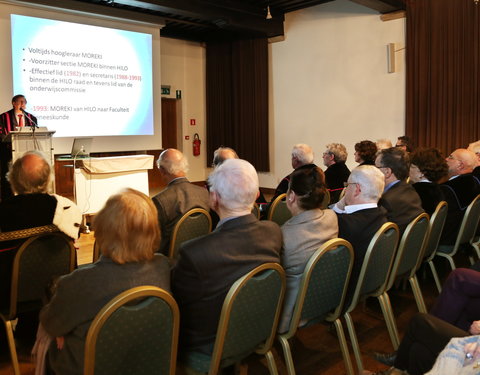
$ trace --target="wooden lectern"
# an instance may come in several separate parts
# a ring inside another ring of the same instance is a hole
[[[23,127],[19,130],[10,132],[8,135],[3,138],[3,142],[11,142],[12,148],[12,163],[17,159],[22,156],[25,152],[35,150],[42,152],[50,163],[52,174],[52,191],[55,192],[54,177],[54,149],[52,143],[52,136],[56,131],[50,131],[45,127],[34,128],[32,127]]]

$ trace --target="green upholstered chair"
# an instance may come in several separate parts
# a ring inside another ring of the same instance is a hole
[[[380,302],[386,311],[384,315],[387,325],[394,337],[392,343],[396,350],[399,346],[400,340],[396,323],[388,293],[396,280],[402,277],[408,279],[411,285],[419,311],[423,313],[427,313],[423,296],[416,277],[416,273],[420,265],[423,258],[425,244],[429,226],[429,218],[428,214],[424,213],[417,216],[407,227],[402,237],[396,253],[392,268],[388,278],[387,284],[383,293],[380,297]]]
[[[16,231],[0,233],[0,247],[2,242],[20,239],[26,239],[19,246],[14,258],[12,270],[10,300],[7,308],[0,310],[0,317],[4,323],[6,329],[11,359],[15,375],[19,375],[20,373],[14,338],[13,323],[19,313],[40,310],[47,287],[54,278],[70,273],[75,268],[76,253],[72,239],[60,232],[55,225],[45,226]]]
[[[325,193],[324,197],[322,201],[321,208],[324,209],[328,208],[328,206],[330,203],[331,198],[331,194],[330,194],[329,190],[325,189]]]
[[[200,208],[197,208],[190,210],[182,216],[176,224],[173,231],[170,243],[169,254],[169,258],[173,259],[178,257],[178,252],[181,244],[187,241],[210,233],[212,228],[212,221],[209,212]]]
[[[305,268],[301,281],[292,317],[288,331],[277,336],[282,346],[287,369],[288,375],[295,375],[295,369],[290,347],[288,340],[295,336],[300,322],[305,326],[323,322],[334,322],[339,340],[348,375],[353,375],[353,369],[345,336],[339,317],[343,308],[343,303],[348,285],[350,274],[353,264],[353,248],[348,241],[338,238],[327,241],[310,258]]]
[[[98,259],[100,256],[100,254],[101,252],[98,244],[97,241],[94,241],[92,256],[92,263],[95,263]]]
[[[393,329],[389,324],[388,311],[381,297],[385,290],[397,248],[399,233],[397,225],[389,222],[384,224],[373,237],[367,249],[353,296],[350,301],[345,301],[345,311],[344,316],[347,326],[358,368],[358,373],[363,372],[363,364],[360,349],[353,322],[350,314],[356,307],[359,301],[371,296],[378,298],[385,318],[392,343],[394,343],[395,337]]]
[[[288,220],[292,217],[292,215],[288,208],[286,204],[286,193],[279,195],[271,204],[268,211],[267,219],[277,223],[280,227]]]
[[[258,204],[256,203],[255,202],[252,208],[252,212],[251,210],[252,214],[253,214],[258,218],[256,219],[260,219],[260,208]]]
[[[278,374],[271,350],[275,336],[285,291],[285,276],[283,268],[279,264],[267,263],[256,268],[236,281],[231,287],[224,301],[216,336],[213,352],[211,356],[196,352],[184,353],[181,360],[185,365],[199,372],[215,375],[219,373],[222,368],[239,363],[250,354],[255,352],[266,356],[270,374]]]
[[[127,290],[111,300],[96,316],[91,325],[86,338],[84,371],[84,375],[105,375],[140,374],[145,375],[154,374],[175,375],[179,326],[179,312],[177,304],[171,295],[162,289],[152,286],[141,286]]]
[[[474,241],[480,218],[480,195],[478,195],[467,208],[465,213],[454,245],[440,245],[437,251],[437,255],[447,258],[453,271],[456,268],[455,263],[453,258],[460,249],[462,245],[468,244],[472,245],[476,252],[478,257],[480,258],[480,250],[478,242]]]
[[[448,212],[448,205],[446,201],[442,201],[438,203],[438,204],[430,220],[429,226],[429,230],[427,240],[425,247],[423,263],[428,263],[435,281],[435,283],[439,293],[441,292],[441,284],[433,260],[437,253],[438,246],[446,219]]]

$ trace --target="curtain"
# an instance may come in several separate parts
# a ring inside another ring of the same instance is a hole
[[[208,155],[206,164],[211,165],[214,150],[221,146],[227,146],[235,149],[240,158],[247,160],[253,164],[258,171],[269,171],[268,122],[268,42],[266,38],[233,41],[208,43],[206,49],[206,67],[207,149]]]
[[[479,44],[480,40],[479,25],[480,4],[475,4],[474,0],[407,0],[407,23],[406,54],[407,58],[406,93],[406,134],[412,138],[418,146],[437,147],[446,155],[455,149],[461,147],[467,147],[469,143],[480,139],[479,128]]]

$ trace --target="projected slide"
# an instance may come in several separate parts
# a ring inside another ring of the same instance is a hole
[[[55,137],[90,136],[140,135],[153,135],[152,39],[152,35],[141,33],[11,14],[13,70],[13,86],[15,94],[24,94],[28,99],[27,110],[36,116],[40,125],[56,131]]]

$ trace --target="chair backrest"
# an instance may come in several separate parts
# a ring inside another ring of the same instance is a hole
[[[183,242],[205,235],[211,232],[212,226],[212,221],[209,212],[200,208],[197,208],[190,210],[183,215],[176,224],[173,231],[170,244],[169,253],[169,258],[173,259],[177,257],[180,246]]]
[[[236,363],[255,351],[261,354],[268,352],[273,345],[285,291],[285,274],[283,269],[279,264],[267,263],[256,268],[236,281],[230,289],[224,301],[217,331],[215,343],[210,365],[210,373],[216,373],[218,369]]]
[[[84,375],[117,374],[175,374],[179,326],[179,312],[177,304],[171,295],[162,289],[152,286],[141,286],[127,290],[111,300],[96,316],[89,328],[85,344],[85,354]]]
[[[428,235],[425,247],[424,256],[424,260],[428,261],[432,260],[435,255],[436,251],[438,247],[442,232],[444,227],[448,212],[448,204],[445,200],[438,203],[438,204],[435,210],[430,219]]]
[[[402,237],[396,253],[395,259],[390,273],[388,282],[385,290],[389,290],[393,285],[396,278],[402,275],[410,277],[416,273],[417,267],[423,258],[425,244],[429,226],[429,217],[427,213],[422,213],[409,223]]]
[[[377,296],[383,293],[385,289],[397,247],[399,235],[398,227],[395,223],[387,222],[380,228],[372,238],[368,247],[366,253],[360,272],[358,280],[351,301],[346,301],[347,305],[346,311],[351,312],[356,306],[359,300],[365,296]]]
[[[292,337],[295,333],[300,321],[307,322],[307,323],[324,321],[327,316],[330,321],[335,320],[341,313],[350,275],[353,265],[354,254],[352,246],[349,242],[343,239],[337,238],[325,242],[311,257],[307,263],[302,278],[289,329],[287,336]]]
[[[44,233],[28,238],[19,248],[15,256],[13,266],[10,299],[10,309],[9,314],[11,320],[15,317],[17,312],[18,304],[25,303],[41,306],[42,300],[45,295],[46,288],[55,278],[72,272],[75,266],[76,254],[72,239],[61,232],[57,232]]]
[[[260,219],[260,208],[258,204],[256,203],[255,202],[252,208],[252,212],[251,210],[252,214],[253,214],[258,218],[256,219]]]
[[[474,239],[477,229],[480,218],[480,195],[479,194],[470,204],[467,208],[462,221],[454,247],[453,252],[449,255],[453,256],[457,252],[461,245],[465,243],[470,243]]]
[[[283,225],[286,221],[292,217],[292,215],[288,208],[286,204],[286,194],[284,193],[278,196],[271,204],[267,215],[267,219],[277,223],[279,226]]]
[[[97,241],[94,241],[93,247],[92,258],[92,263],[95,263],[98,259],[100,255],[101,252],[98,244]]]
[[[321,209],[327,209],[330,203],[331,197],[331,195],[328,189],[325,189],[325,194],[321,204]]]

